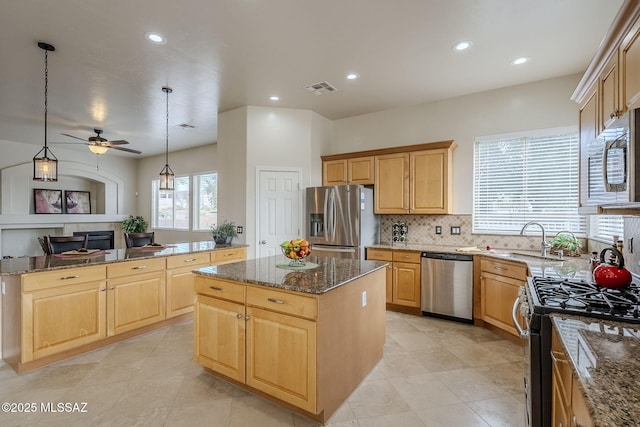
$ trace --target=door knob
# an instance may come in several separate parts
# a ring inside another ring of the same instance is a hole
[[[266,240],[262,240],[261,242],[260,240],[260,244],[264,244],[262,245],[267,244],[267,241]]]

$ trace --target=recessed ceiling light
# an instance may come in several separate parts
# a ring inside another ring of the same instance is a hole
[[[472,43],[468,41],[463,41],[458,43],[453,46],[453,49],[457,51],[462,51],[468,49],[472,46]]]
[[[346,79],[350,80],[354,80],[359,78],[361,76],[357,73],[349,73],[346,75]]]
[[[157,44],[165,44],[166,42],[166,38],[160,34],[152,32],[145,33],[145,37],[150,41]]]
[[[520,65],[525,63],[529,61],[531,59],[527,57],[521,57],[516,59],[511,63],[515,65]]]
[[[271,96],[268,98],[272,101],[278,101],[280,98],[277,96]]]

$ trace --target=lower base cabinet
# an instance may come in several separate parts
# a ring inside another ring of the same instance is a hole
[[[393,305],[415,308],[419,308],[421,304],[421,267],[420,263],[421,259],[421,253],[410,251],[396,251],[385,249],[367,249],[367,259],[381,261],[389,262],[386,271],[386,302],[392,305],[387,308],[393,309]]]
[[[342,404],[381,358],[385,339],[385,271],[379,270],[320,295],[291,292],[199,275],[194,278],[197,300],[196,305],[194,355],[195,361],[214,373],[234,382],[240,386],[296,408],[300,413],[324,423]],[[366,306],[362,306],[363,291],[367,299]]]

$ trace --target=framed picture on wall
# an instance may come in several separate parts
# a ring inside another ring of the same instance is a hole
[[[58,214],[62,213],[62,208],[63,204],[62,197],[62,190],[40,189],[34,189],[34,210],[36,214]]]
[[[70,214],[91,214],[90,192],[84,191],[73,191],[65,190],[65,213]]]

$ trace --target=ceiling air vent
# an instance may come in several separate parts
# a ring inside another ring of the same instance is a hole
[[[334,86],[328,82],[324,81],[306,86],[305,85],[305,89],[309,92],[315,95],[321,95],[325,93],[330,93],[338,91]]]

